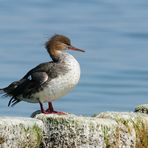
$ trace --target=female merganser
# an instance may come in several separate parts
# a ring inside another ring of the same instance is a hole
[[[48,62],[40,64],[34,68],[32,69],[21,79],[12,83],[7,87],[0,89],[0,93],[5,93],[4,96],[10,96],[11,98],[8,104],[8,106],[13,106],[22,100],[25,101],[33,103],[38,103],[40,104],[41,112],[44,113],[57,113],[62,114],[62,112],[60,112],[54,111],[53,107],[51,102],[65,95],[74,88],[77,83],[78,83],[80,76],[80,68],[79,64],[75,58],[71,55],[65,52],[68,49],[84,52],[84,50],[79,49],[72,46],[70,40],[70,39],[65,36],[61,35],[55,35],[49,39],[45,44],[45,46],[47,50],[53,61]],[[43,104],[44,102],[48,102],[48,109],[44,111]]]

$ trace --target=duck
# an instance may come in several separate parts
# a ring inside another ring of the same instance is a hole
[[[10,99],[7,105],[12,107],[21,101],[25,101],[31,103],[39,103],[41,113],[48,114],[64,114],[64,112],[61,112],[55,111],[52,102],[58,99],[67,94],[78,84],[80,77],[80,65],[76,59],[70,54],[66,51],[71,50],[75,51],[86,52],[83,50],[75,47],[71,45],[71,40],[67,37],[63,35],[55,34],[45,43],[45,47],[52,60],[52,61],[42,63],[30,70],[19,80],[13,82],[9,85],[7,87],[1,88],[0,89],[0,93],[4,95],[2,96],[9,97],[10,97]],[[45,110],[43,106],[43,103],[48,103],[48,108]]]

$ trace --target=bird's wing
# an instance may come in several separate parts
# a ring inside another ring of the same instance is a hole
[[[48,80],[48,74],[46,72],[42,72],[38,71],[40,72],[35,72],[30,75],[32,77],[29,77],[33,80],[31,81],[35,81],[38,85],[42,85],[44,83]]]
[[[67,67],[64,66],[64,64],[51,62],[46,62],[48,63],[43,63],[37,66],[28,72],[23,78],[24,79],[28,79],[33,80],[40,84],[42,84],[46,82],[46,81],[50,81],[50,80],[55,78],[60,75],[64,75],[68,71]]]

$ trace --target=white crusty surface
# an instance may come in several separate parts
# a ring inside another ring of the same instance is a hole
[[[44,126],[42,122],[42,121],[35,119],[23,117],[9,117],[1,116],[0,119],[0,148],[35,148],[40,147],[40,143],[42,142]]]

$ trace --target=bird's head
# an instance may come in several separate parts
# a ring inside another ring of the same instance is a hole
[[[77,48],[71,45],[71,42],[69,38],[63,35],[55,35],[51,37],[45,44],[45,46],[52,59],[55,61],[57,61],[61,53],[65,51],[66,50],[72,50],[84,52],[84,50]]]

